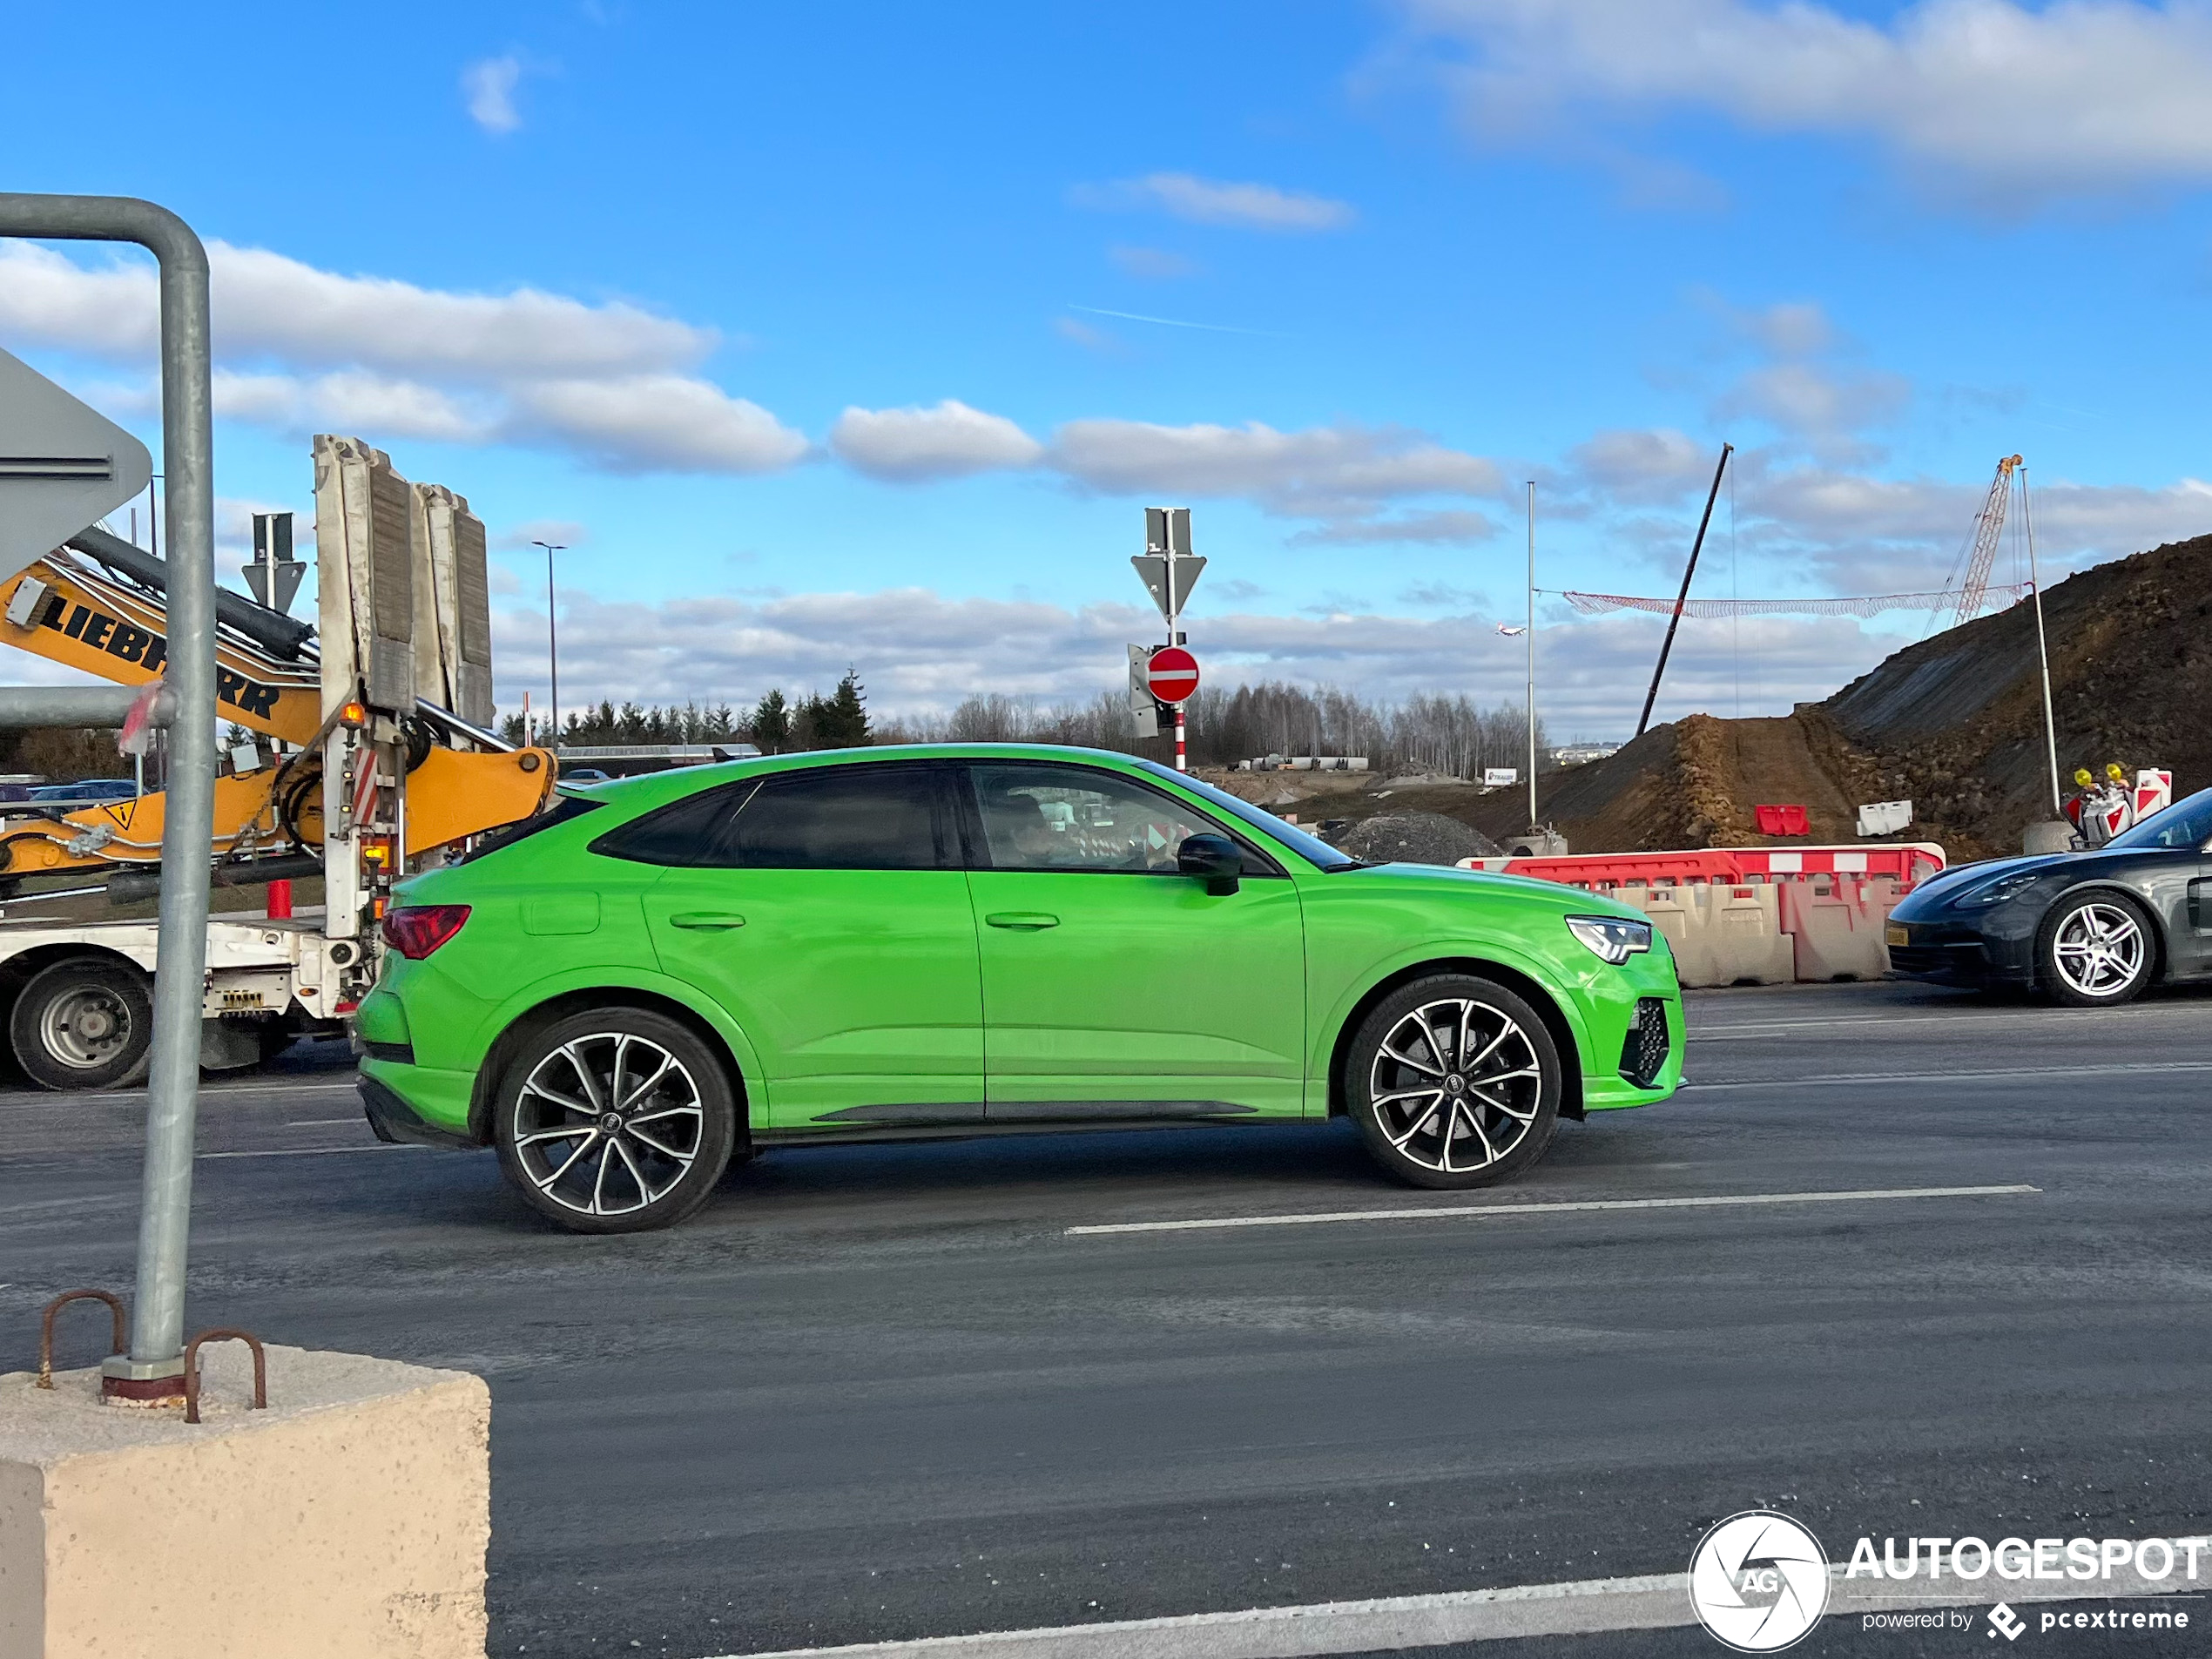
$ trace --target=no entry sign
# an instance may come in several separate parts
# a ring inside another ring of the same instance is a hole
[[[1191,654],[1180,647],[1170,646],[1153,652],[1146,668],[1146,681],[1150,692],[1163,703],[1178,704],[1189,699],[1199,684],[1199,667]]]

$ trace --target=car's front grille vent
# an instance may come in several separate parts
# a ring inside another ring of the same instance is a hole
[[[1637,1001],[1635,1016],[1625,1038],[1620,1061],[1619,1074],[1638,1088],[1651,1088],[1668,1062],[1670,1049],[1664,999],[1646,996]]]

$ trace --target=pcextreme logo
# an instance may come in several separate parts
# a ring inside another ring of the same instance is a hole
[[[1731,1516],[1709,1530],[1692,1555],[1689,1582],[1690,1603],[1699,1621],[1713,1636],[1733,1649],[1749,1653],[1772,1653],[1790,1647],[1808,1634],[1827,1608],[1830,1570],[1821,1545],[1807,1528],[1786,1516],[1757,1509]]]

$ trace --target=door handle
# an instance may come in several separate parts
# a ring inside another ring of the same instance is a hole
[[[986,924],[997,928],[1022,931],[1037,931],[1059,926],[1059,917],[1045,913],[1028,912],[1008,912],[986,914]]]
[[[745,917],[732,913],[696,912],[672,914],[668,920],[671,926],[681,928],[706,931],[725,930],[745,926]]]

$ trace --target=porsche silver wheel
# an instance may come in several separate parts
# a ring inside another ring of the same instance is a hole
[[[1504,1162],[1519,1148],[1537,1123],[1546,1082],[1544,1056],[1521,1019],[1493,1003],[1472,997],[1449,997],[1424,1002],[1402,1015],[1385,1033],[1369,1063],[1368,1102],[1377,1128],[1393,1151],[1411,1163],[1444,1177],[1470,1177]]]
[[[2150,946],[2141,919],[2133,907],[2114,900],[2091,900],[2080,903],[2059,919],[2048,939],[2049,967],[2063,988],[2082,1001],[2102,1002],[2122,999],[2141,986],[2149,958]]]
[[[698,1083],[682,1059],[660,1044],[635,1032],[605,1031],[570,1037],[541,1057],[523,1082],[514,1109],[511,1146],[523,1176],[540,1197],[563,1210],[593,1218],[616,1218],[644,1212],[669,1195],[690,1174],[705,1143],[706,1109]]]

